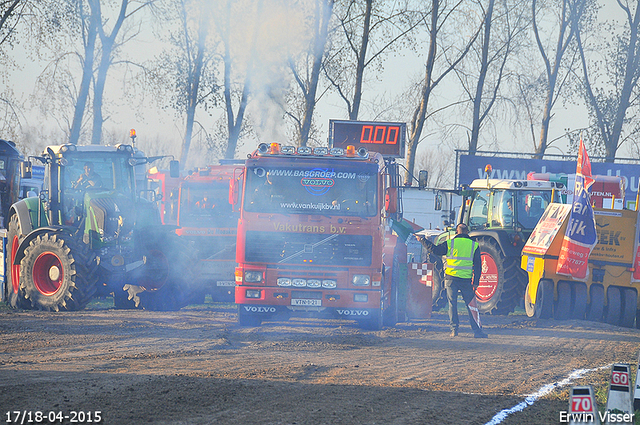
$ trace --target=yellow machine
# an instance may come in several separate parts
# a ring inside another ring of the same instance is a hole
[[[638,317],[638,289],[640,285],[640,269],[638,211],[594,208],[598,241],[590,256],[583,261],[588,261],[589,272],[586,281],[577,281],[568,276],[556,274],[556,269],[561,246],[569,220],[571,205],[554,204],[548,206],[522,251],[521,268],[528,272],[528,283],[525,293],[525,308],[529,317],[564,319],[585,319],[595,321],[604,321],[608,323],[627,327],[640,326],[640,317]]]

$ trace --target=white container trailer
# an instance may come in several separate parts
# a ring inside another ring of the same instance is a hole
[[[430,188],[422,189],[415,187],[405,187],[402,194],[403,206],[403,217],[407,220],[416,224],[426,229],[443,230],[448,225],[452,225],[455,220],[456,213],[461,205],[462,200],[461,196],[449,192],[443,189]]]

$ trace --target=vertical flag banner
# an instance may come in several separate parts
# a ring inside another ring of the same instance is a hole
[[[588,259],[590,254],[597,242],[597,238],[594,213],[590,200],[589,187],[595,182],[591,176],[591,165],[584,145],[581,139],[578,156],[573,203],[572,205],[569,220],[558,259],[556,273],[569,276],[576,280],[586,281],[588,273]]]

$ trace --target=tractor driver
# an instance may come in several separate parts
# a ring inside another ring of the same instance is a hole
[[[94,171],[93,167],[93,163],[87,161],[84,165],[84,172],[72,186],[72,188],[77,189],[81,189],[98,188],[102,187],[102,181],[101,176]]]

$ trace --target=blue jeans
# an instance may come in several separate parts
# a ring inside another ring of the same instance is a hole
[[[444,284],[446,289],[449,309],[450,326],[451,330],[457,330],[459,326],[458,310],[457,307],[458,292],[460,292],[467,307],[471,327],[474,333],[481,331],[474,319],[468,305],[475,296],[472,284],[471,279],[464,279],[447,275],[446,274]]]

